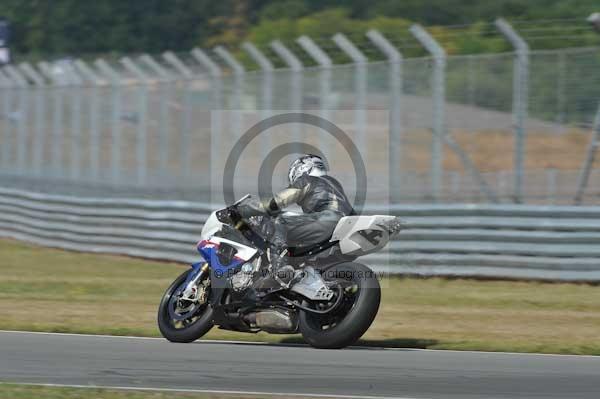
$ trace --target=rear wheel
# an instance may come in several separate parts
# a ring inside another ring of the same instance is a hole
[[[366,266],[358,263],[343,263],[332,267],[323,273],[324,280],[330,282],[339,288],[335,295],[343,295],[337,306],[332,311],[325,314],[318,314],[307,311],[301,311],[299,328],[305,341],[314,347],[319,348],[336,349],[345,347],[354,343],[365,333],[372,323],[378,311],[381,295],[379,282],[374,272]],[[331,302],[338,302],[335,296]]]
[[[206,334],[213,327],[212,316],[212,309],[208,302],[208,296],[210,289],[209,273],[205,272],[200,276],[195,293],[194,298],[186,297],[184,294],[186,280],[189,274],[193,271],[190,269],[179,276],[166,291],[159,306],[158,317],[158,325],[162,335],[168,340],[172,342],[176,342],[185,343],[194,341]]]

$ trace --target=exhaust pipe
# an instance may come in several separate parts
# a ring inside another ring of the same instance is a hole
[[[272,309],[250,313],[244,316],[244,320],[253,326],[255,326],[268,333],[281,334],[287,334],[296,332],[298,325],[298,318],[296,313],[287,312],[282,310]]]

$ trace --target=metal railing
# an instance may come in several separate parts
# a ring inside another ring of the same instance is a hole
[[[387,250],[361,259],[378,271],[400,274],[548,279],[571,281],[600,281],[600,208],[565,206],[474,205],[396,205],[390,210],[385,207],[367,207],[365,213],[394,214],[403,218],[407,224],[406,228]],[[200,259],[193,246],[199,238],[202,224],[217,205],[180,201],[84,198],[43,194],[0,188],[0,236],[31,242],[41,245],[80,251],[117,254],[190,263]]]
[[[74,195],[89,190],[133,196],[148,195],[174,200],[184,193],[195,199],[207,199],[212,160],[228,155],[222,144],[235,141],[242,134],[244,112],[256,112],[261,118],[282,110],[318,113],[342,127],[371,161],[368,168],[388,170],[392,203],[480,201],[572,203],[577,193],[577,201],[597,203],[598,191],[594,192],[592,162],[585,162],[587,140],[597,107],[600,82],[598,48],[565,49],[546,51],[531,50],[506,21],[499,20],[496,27],[515,46],[515,53],[450,56],[422,26],[411,27],[416,42],[430,51],[430,58],[403,58],[395,44],[376,31],[368,31],[360,47],[343,34],[334,35],[330,44],[352,61],[348,64],[336,65],[328,47],[302,36],[294,47],[276,40],[266,49],[246,42],[242,49],[259,68],[252,70],[224,47],[179,53],[86,62],[77,60],[11,65],[0,69],[0,185],[55,192],[67,187]],[[577,175],[583,166],[579,185],[562,194],[548,175]],[[324,138],[316,144],[335,159],[344,156]],[[276,140],[268,135],[255,156],[262,159]],[[364,43],[384,55],[385,61],[369,61]],[[389,120],[382,122],[369,113],[375,110],[389,110]],[[289,141],[301,139],[304,133],[298,126],[289,129]],[[339,114],[349,109],[353,117]],[[530,187],[543,187],[532,194]],[[592,146],[587,159],[595,154]]]

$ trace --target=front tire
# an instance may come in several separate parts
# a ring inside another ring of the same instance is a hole
[[[190,318],[182,321],[174,321],[170,314],[169,308],[172,304],[172,297],[177,294],[179,288],[186,280],[188,275],[192,270],[190,269],[179,276],[166,291],[159,306],[158,315],[158,326],[161,333],[166,339],[172,342],[183,343],[187,343],[195,341],[207,333],[213,326],[212,316],[213,311],[207,300],[205,304],[198,308]]]
[[[326,270],[323,275],[325,281],[339,281],[345,286],[343,302],[330,313],[323,315],[313,313],[306,311],[301,311],[299,329],[305,341],[314,347],[325,349],[339,349],[353,344],[366,332],[372,323],[379,309],[381,294],[380,285],[374,272],[366,266],[358,263],[342,263],[334,266]]]

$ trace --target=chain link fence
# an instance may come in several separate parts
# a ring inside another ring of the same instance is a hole
[[[527,63],[523,65],[514,53],[412,58],[335,65],[322,58],[315,58],[316,66],[303,67],[301,59],[280,43],[265,58],[279,56],[286,67],[273,69],[263,62],[261,70],[249,71],[232,58],[196,49],[190,53],[135,57],[90,63],[70,60],[36,65],[21,64],[3,68],[0,73],[0,185],[70,195],[148,197],[166,199],[211,200],[213,166],[228,156],[224,143],[233,144],[254,121],[286,111],[314,113],[335,123],[350,136],[367,162],[371,190],[380,190],[395,203],[445,202],[515,202],[568,204],[574,200],[592,131],[600,93],[600,48],[577,48],[527,52]],[[354,176],[341,147],[314,129],[296,124],[261,138],[253,153],[257,168],[272,148],[287,141],[305,141],[327,153],[334,174],[349,182]],[[592,169],[583,202],[599,203],[600,173]],[[258,174],[248,169],[239,178],[239,185],[252,191],[249,177]],[[285,184],[285,169],[273,176],[275,184]],[[517,140],[520,125],[524,132],[522,141]],[[527,96],[519,105],[519,93]],[[522,163],[514,162],[522,153]]]

